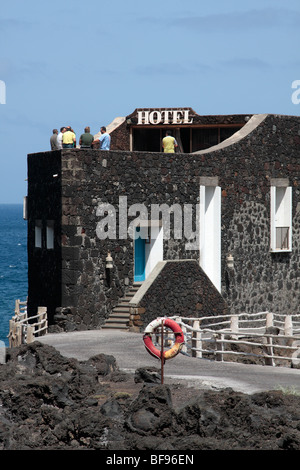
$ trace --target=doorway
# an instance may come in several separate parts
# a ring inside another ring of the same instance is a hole
[[[134,281],[137,282],[143,282],[145,279],[145,270],[146,266],[145,261],[146,257],[145,256],[145,245],[146,240],[140,237],[142,236],[140,227],[136,227],[135,231],[134,250]]]
[[[140,221],[134,230],[134,282],[141,282],[145,281],[158,262],[163,260],[163,228],[160,221]]]

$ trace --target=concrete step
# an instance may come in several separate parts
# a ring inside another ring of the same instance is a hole
[[[111,314],[123,314],[123,313],[128,315],[128,317],[130,313],[129,308],[123,307],[116,307],[112,310]]]
[[[113,328],[128,329],[129,321],[129,317],[122,318],[118,317],[110,316],[106,321],[104,325],[103,324],[103,328]]]
[[[124,319],[117,317],[112,318],[110,317],[105,323],[105,325],[117,324],[120,325],[128,325],[128,320],[130,319]]]
[[[135,283],[130,289],[123,298],[121,298],[117,306],[113,308],[111,313],[109,317],[105,322],[102,328],[120,329],[128,329],[130,313],[130,308],[129,303],[135,294],[139,289],[143,283]]]
[[[115,308],[121,307],[126,308],[130,308],[129,301],[124,301],[124,299],[121,299],[121,300]]]
[[[117,323],[116,324],[112,323],[108,323],[110,324],[104,324],[102,327],[102,329],[113,329],[124,330],[128,330],[128,325],[121,325]]]
[[[114,319],[127,320],[129,320],[129,314],[124,312],[125,313],[121,312],[118,312],[120,313],[111,313],[109,317],[106,321]]]

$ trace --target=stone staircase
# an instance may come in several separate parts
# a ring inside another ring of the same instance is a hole
[[[108,318],[102,327],[104,329],[116,329],[127,330],[129,326],[130,312],[129,302],[142,285],[142,283],[134,283],[124,297],[120,299],[118,305],[114,307]]]

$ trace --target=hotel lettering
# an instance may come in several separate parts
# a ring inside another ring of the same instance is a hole
[[[163,124],[168,125],[173,124],[177,125],[182,124],[192,124],[193,118],[189,119],[189,110],[171,109],[173,110],[155,110],[151,111],[147,110],[142,110],[138,111],[138,125],[152,124],[153,125]]]

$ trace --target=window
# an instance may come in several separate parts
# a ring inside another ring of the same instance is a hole
[[[52,220],[47,220],[46,233],[46,245],[47,249],[54,249],[54,221]]]
[[[42,248],[42,221],[40,220],[36,220],[35,223],[35,247],[38,248]]]
[[[50,250],[54,249],[54,221],[52,220],[47,220],[46,224],[46,228],[42,220],[39,219],[35,221],[35,247],[38,248],[45,248]]]
[[[292,188],[288,186],[288,181],[284,179],[276,179],[271,181],[271,195],[270,199],[271,203],[271,212],[270,216],[271,224],[271,233],[270,248],[272,252],[277,252],[292,251]]]

